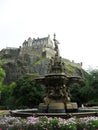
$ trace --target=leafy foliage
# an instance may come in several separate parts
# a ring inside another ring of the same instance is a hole
[[[4,109],[8,109],[10,108],[14,105],[14,101],[12,95],[14,88],[16,84],[17,83],[13,82],[9,85],[3,85],[1,95],[1,99],[0,104],[3,106],[0,108]]]
[[[78,102],[79,105],[83,104],[87,104],[92,106],[93,105],[98,105],[98,99],[97,101],[98,97],[98,70],[94,70],[89,73],[86,73],[85,75],[84,84],[80,85],[82,84],[78,84],[76,83],[71,86],[71,90],[72,100]]]
[[[44,86],[42,85],[36,84],[33,79],[35,79],[33,78],[37,76],[34,75],[26,75],[22,77],[16,82],[16,85],[13,92],[13,96],[15,100],[15,101],[14,105],[18,108],[28,108],[28,107],[30,108],[35,107],[41,102],[43,98],[42,95],[44,95]]]
[[[29,74],[22,77],[15,83],[15,82],[10,83],[12,84],[6,85],[4,84],[4,80],[6,76],[6,74],[3,68],[2,67],[2,61],[0,60],[0,106],[6,106],[6,108],[20,108],[35,107],[42,101],[45,89],[43,85],[35,83],[33,79],[39,76],[38,74]],[[66,61],[65,67],[66,73],[67,75],[71,76],[77,73],[78,74],[82,76],[82,72],[83,72],[84,76],[84,84],[82,84],[76,83],[72,84],[71,89],[71,97],[72,101],[74,101],[78,102],[79,105],[84,104],[94,105],[98,105],[98,70],[95,69],[88,73],[84,73],[82,69],[82,71],[81,70],[79,67],[77,70],[77,66],[70,64],[69,65],[69,61]],[[44,62],[45,59],[43,58],[41,58],[37,60],[33,63],[33,66],[35,66],[43,62]],[[9,58],[6,58],[5,56],[5,62],[8,62]],[[19,74],[21,70],[18,67],[18,74]],[[19,64],[22,63],[18,61],[17,63]],[[0,54],[0,59],[1,59],[2,56]],[[24,68],[23,70],[21,73],[25,72],[24,71]],[[11,68],[13,67],[11,63]],[[29,57],[25,58],[28,59],[28,58]]]
[[[4,107],[1,107],[2,106],[6,106],[4,108],[8,108],[6,107],[10,104],[8,103],[11,103],[11,100],[8,99],[11,99],[11,95],[13,92],[13,88],[14,90],[15,83],[13,82],[9,85],[4,85],[3,82],[6,75],[5,72],[2,67],[2,61],[0,60],[0,110],[1,109]]]

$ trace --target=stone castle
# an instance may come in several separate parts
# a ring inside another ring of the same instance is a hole
[[[4,55],[8,55],[6,56],[9,57],[13,59],[16,57],[25,57],[25,54],[27,57],[27,55],[32,58],[36,57],[39,58],[44,58],[42,57],[47,58],[51,59],[49,58],[54,57],[55,53],[56,53],[55,48],[54,42],[51,40],[50,35],[46,36],[48,37],[41,38],[37,37],[39,38],[33,38],[33,39],[30,37],[21,44],[23,45],[18,48],[8,47],[6,49],[2,49],[1,52],[3,52]],[[68,60],[67,61],[75,65],[76,66],[80,67],[82,66],[82,62],[78,63],[75,63],[72,59],[72,62]]]
[[[48,37],[40,38],[34,39],[36,38],[31,39],[30,36],[27,41],[25,39],[24,43],[23,43],[21,48],[20,49],[20,55],[24,55],[25,53],[31,55],[29,56],[33,56],[44,57],[49,58],[53,56],[55,54],[54,47],[52,40],[51,41],[49,34]]]
[[[31,39],[30,37],[21,44],[23,45],[18,48],[14,48],[8,47],[0,51],[1,57],[1,59],[3,63],[3,69],[5,70],[6,74],[6,76],[5,83],[8,84],[14,81],[15,81],[21,76],[27,73],[39,73],[41,75],[45,75],[47,72],[47,66],[49,59],[50,59],[56,55],[56,46],[52,40],[51,41],[49,34],[48,36],[43,38],[39,38],[35,39],[36,38]],[[80,63],[76,63],[73,61],[68,60],[63,58],[63,62],[65,62],[66,66],[66,71],[67,75],[72,75],[74,69],[74,75],[78,75],[76,74],[82,75],[81,72],[81,68],[82,64]]]
[[[12,55],[10,56],[13,57],[18,54],[20,56],[25,56],[23,55],[27,54],[31,57],[38,57],[42,58],[40,57],[50,58],[55,55],[54,45],[51,39],[50,40],[50,35],[46,36],[48,37],[40,38],[36,38],[38,39],[33,38],[33,39],[29,37],[28,39],[23,42],[22,46],[21,46],[18,48],[7,47],[7,48],[2,50],[2,52],[4,52],[6,54]]]

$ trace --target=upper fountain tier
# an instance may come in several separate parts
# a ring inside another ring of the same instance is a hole
[[[56,52],[54,57],[51,57],[51,58],[48,65],[48,72],[47,70],[48,74],[54,74],[52,73],[59,74],[57,73],[62,74],[60,73],[64,74],[65,70],[65,67],[64,62],[63,62],[61,57],[60,56],[58,45],[60,43],[56,40],[56,36],[54,33],[54,40],[53,38],[55,47],[54,48],[55,52]]]

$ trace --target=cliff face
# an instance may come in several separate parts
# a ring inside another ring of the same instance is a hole
[[[22,76],[27,73],[38,73],[42,75],[46,73],[47,68],[48,58],[40,58],[37,56],[33,56],[32,58],[32,56],[27,54],[21,55],[20,56],[20,52],[19,48],[17,51],[17,49],[12,51],[11,49],[9,50],[3,50],[0,52],[1,58],[3,64],[2,66],[5,71],[6,75],[5,82],[4,80],[5,84],[8,84],[12,82],[17,80],[20,76]]]
[[[0,54],[3,65],[2,67],[3,67],[6,73],[5,85],[6,84],[8,84],[12,82],[17,80],[20,76],[22,76],[27,73],[39,73],[41,75],[45,75],[47,73],[48,67],[49,59],[58,53],[59,53],[58,43],[59,43],[55,38],[55,34],[54,36],[54,42],[52,42],[51,38],[50,40],[50,36],[43,38],[36,38],[38,39],[32,38],[34,39],[28,38],[27,42],[26,39],[22,45],[22,47],[18,48],[7,48],[0,51]],[[77,64],[68,60],[69,59],[62,59],[65,64],[65,69],[64,69],[67,76],[79,76],[83,77],[83,71],[81,67],[81,64]]]
[[[11,51],[9,52],[11,53],[5,53],[5,51],[4,50],[0,52],[0,53],[2,56],[1,61],[2,59],[3,66],[2,66],[4,69],[6,73],[5,84],[8,84],[12,82],[17,80],[20,76],[22,76],[27,73],[39,73],[41,75],[45,75],[47,73],[49,58],[45,57],[32,56],[28,54],[20,55],[18,54],[20,54],[20,50],[18,48],[17,50]],[[70,61],[66,59],[61,59],[64,61],[65,65],[65,72],[67,76],[79,76],[83,77],[83,71],[81,67],[81,65],[79,65]]]

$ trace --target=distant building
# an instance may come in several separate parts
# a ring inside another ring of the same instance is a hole
[[[23,55],[27,54],[31,56],[45,57],[50,58],[55,55],[55,52],[53,43],[51,39],[50,40],[50,36],[42,38],[40,38],[34,39],[36,38],[31,39],[30,36],[27,41],[25,40],[22,45],[22,47],[20,47],[20,56]]]
[[[5,58],[12,58],[14,60],[18,58],[18,57],[27,58],[25,57],[30,57],[32,59],[33,57],[37,57],[39,58],[43,57],[51,59],[49,58],[54,57],[55,53],[56,54],[54,42],[52,42],[51,38],[50,40],[50,35],[46,36],[48,37],[40,38],[36,38],[38,39],[33,38],[33,39],[29,37],[29,38],[22,43],[22,46],[18,47],[20,48],[7,47],[6,49],[2,49],[1,52],[3,52]],[[82,62],[80,63],[75,63],[74,60],[71,62],[69,60],[68,64],[69,63],[78,67],[82,67]]]

